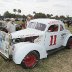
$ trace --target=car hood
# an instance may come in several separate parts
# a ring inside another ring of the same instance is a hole
[[[44,34],[44,31],[37,30],[28,28],[23,30],[22,30],[11,33],[12,39],[15,38],[21,38],[34,36],[39,36]]]

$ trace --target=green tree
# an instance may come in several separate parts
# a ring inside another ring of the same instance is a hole
[[[7,11],[6,11],[3,16],[6,18],[11,18],[11,13],[10,13]]]
[[[16,16],[16,14],[17,10],[15,9],[13,9],[13,13],[14,11]]]
[[[27,17],[24,15],[22,15],[23,21],[24,22],[25,21]]]
[[[47,18],[51,18],[53,15],[54,14],[47,14]]]
[[[22,10],[18,9],[18,14],[22,12],[20,11]]]
[[[59,19],[58,15],[57,15],[53,18],[58,19]]]
[[[33,14],[35,15],[36,13],[34,10]]]
[[[36,13],[34,16],[34,18],[46,18],[46,15],[43,13]]]
[[[62,14],[60,17],[61,20],[64,20],[65,18],[64,14],[63,16]]]

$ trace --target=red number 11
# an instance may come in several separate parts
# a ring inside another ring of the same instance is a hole
[[[57,35],[53,35],[55,36],[50,36],[50,47],[52,45],[56,45],[56,43]]]

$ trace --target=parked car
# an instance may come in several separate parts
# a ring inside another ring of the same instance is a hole
[[[33,19],[35,20],[31,20],[28,25],[27,28],[27,29],[22,30],[18,31],[8,34],[2,31],[0,33],[0,51],[3,55],[5,57],[8,59],[12,58],[12,59],[16,64],[20,64],[23,66],[21,67],[28,68],[32,68],[36,66],[39,60],[40,59],[47,58],[48,55],[55,51],[59,50],[64,47],[65,49],[66,47],[70,49],[72,48],[72,34],[65,28],[64,23],[61,22],[61,21],[53,19]]]

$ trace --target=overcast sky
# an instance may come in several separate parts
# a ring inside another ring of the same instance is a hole
[[[9,11],[9,12],[13,13],[13,9],[21,9],[22,11],[21,15],[22,14],[26,14],[25,15],[29,14],[33,14],[33,11],[38,12],[47,13],[45,14],[49,13],[47,14],[60,15],[66,15],[64,16],[68,15],[72,16],[72,0],[0,0],[0,14],[2,15],[5,11]]]

